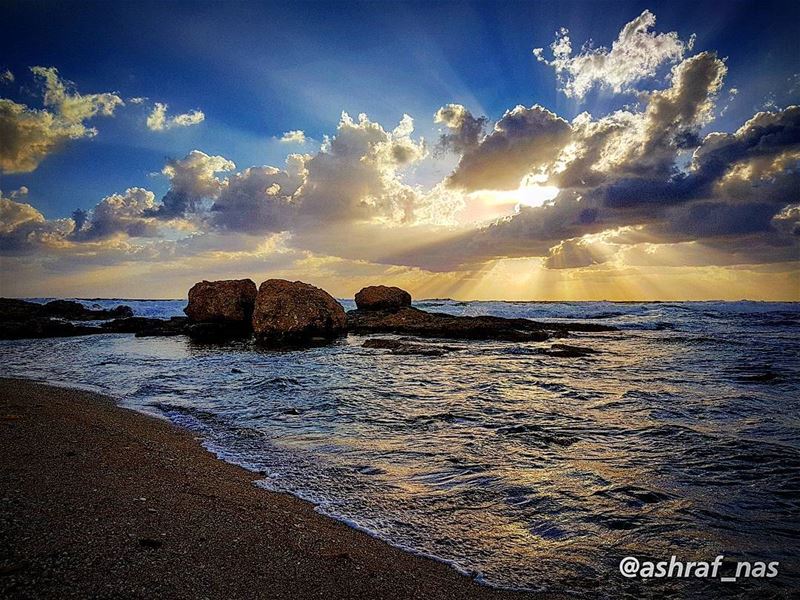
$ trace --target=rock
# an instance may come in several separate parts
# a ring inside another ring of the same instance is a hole
[[[112,309],[89,309],[79,302],[63,300],[56,300],[47,303],[42,306],[42,314],[51,317],[57,317],[72,320],[100,320],[118,318],[133,317],[133,309],[127,306],[120,305]]]
[[[61,337],[77,336],[104,333],[101,328],[92,326],[78,325],[62,320],[43,317],[39,317],[22,321],[0,321],[0,339],[15,339]]]
[[[553,344],[550,348],[539,350],[539,353],[554,357],[567,358],[576,358],[589,356],[598,353],[598,351],[587,347],[575,346],[564,344]]]
[[[261,284],[256,300],[252,323],[257,339],[263,343],[280,345],[312,342],[316,339],[329,340],[346,332],[347,318],[343,308],[332,296],[323,290],[299,281],[294,282],[278,279],[269,279]]]
[[[100,320],[129,317],[133,316],[133,311],[130,307],[121,305],[109,310],[102,309],[96,310],[87,308],[79,302],[63,300],[57,300],[42,304],[14,299],[0,298],[0,321],[13,321],[20,322],[40,317],[47,318],[58,318],[70,320]]]
[[[197,323],[205,322],[214,323],[233,323],[240,324],[248,329],[250,325],[257,292],[255,283],[249,279],[240,280],[202,281],[191,287],[188,296],[188,304],[184,311],[192,322]]]
[[[137,337],[160,336],[171,336],[185,334],[188,323],[188,318],[184,317],[173,317],[168,320],[155,318],[139,317],[127,317],[129,318],[116,319],[107,322],[100,325],[101,328],[108,332],[119,333],[134,333]]]
[[[512,341],[544,341],[550,337],[548,333],[530,321],[523,319],[505,319],[497,317],[467,317],[427,312],[415,308],[407,307],[395,312],[387,311],[351,311],[347,313],[349,331],[356,333],[393,333],[426,337],[481,340],[494,339]]]
[[[383,310],[396,311],[400,309],[411,305],[411,296],[408,292],[397,287],[392,287],[380,285],[376,286],[369,286],[362,289],[355,295],[355,301],[358,309],[367,311],[372,310]]]
[[[376,333],[391,333],[421,337],[487,340],[491,339],[517,342],[534,341],[543,341],[553,337],[567,336],[570,331],[615,331],[614,327],[591,323],[544,323],[521,318],[507,318],[487,316],[457,316],[441,313],[428,312],[412,307],[406,307],[396,311],[374,311],[354,310],[347,312],[348,330],[353,333],[365,334]]]
[[[181,335],[186,335],[189,324],[188,317],[172,317],[168,320],[153,319],[154,324],[145,326],[140,330],[135,332],[136,337],[165,337]]]
[[[201,343],[224,343],[243,336],[245,332],[243,328],[233,326],[229,323],[225,323],[203,322],[204,323],[191,323],[186,327],[185,332],[193,341]]]
[[[115,319],[102,324],[101,327],[109,332],[118,333],[137,333],[145,329],[157,327],[164,320],[144,317],[128,317],[126,318]]]
[[[443,346],[438,347],[422,344],[412,343],[405,341],[381,338],[373,338],[365,341],[362,346],[366,348],[386,349],[390,350],[391,354],[406,355],[440,356],[457,348]]]

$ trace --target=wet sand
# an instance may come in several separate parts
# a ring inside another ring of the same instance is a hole
[[[254,486],[255,474],[220,461],[203,449],[193,435],[166,422],[115,406],[109,397],[13,379],[0,379],[0,597],[38,598],[133,597],[232,598],[423,598],[529,598],[533,595],[501,591],[480,585],[444,564],[408,553],[315,512],[311,504],[291,496],[265,491]]]

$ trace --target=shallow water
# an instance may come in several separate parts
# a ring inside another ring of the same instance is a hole
[[[800,547],[800,304],[787,303],[527,303],[424,301],[417,307],[456,314],[512,316],[549,320],[578,319],[617,325],[620,332],[574,335],[568,342],[601,351],[587,358],[558,358],[535,353],[550,343],[444,342],[459,349],[442,357],[400,356],[361,347],[365,337],[355,335],[329,346],[290,352],[265,351],[243,342],[223,348],[190,343],[186,338],[136,338],[130,335],[0,342],[1,374],[92,386],[115,396],[126,406],[161,415],[202,434],[207,447],[222,457],[264,474],[263,486],[293,493],[316,502],[321,510],[401,546],[446,560],[494,585],[542,590],[570,590],[594,596],[645,595],[653,585],[622,578],[616,567],[625,555],[654,559],[711,560],[720,553],[732,560],[781,560],[780,575],[769,583],[769,591],[780,596],[800,587],[796,561]],[[675,580],[657,585],[681,592],[728,593],[748,595],[756,584]],[[139,315],[165,317],[182,313],[183,301],[120,301],[98,301],[101,306],[129,303]]]

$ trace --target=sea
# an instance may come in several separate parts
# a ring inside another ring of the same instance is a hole
[[[441,356],[395,355],[386,350],[361,347],[367,337],[351,335],[326,346],[287,351],[266,350],[244,341],[221,346],[196,344],[184,337],[140,338],[124,334],[0,342],[0,374],[101,391],[127,407],[163,418],[196,433],[211,453],[256,473],[257,485],[308,499],[319,511],[399,547],[446,562],[489,586],[609,598],[678,595],[790,597],[800,586],[800,304],[752,302],[508,302],[429,300],[414,302],[418,308],[458,315],[490,315],[558,322],[579,321],[614,325],[618,331],[575,334],[558,342],[588,347],[598,353],[574,359],[541,354],[551,343],[444,340],[424,341],[454,349]],[[629,556],[641,561],[710,561],[725,556],[718,577],[628,578],[619,571],[620,560]],[[180,316],[186,300],[114,300],[82,300],[88,306],[130,305],[141,317]],[[718,579],[733,574],[739,562],[778,562],[776,577],[739,577],[735,583]]]

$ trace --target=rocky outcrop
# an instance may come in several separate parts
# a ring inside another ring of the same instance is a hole
[[[411,305],[411,296],[408,292],[397,287],[393,287],[378,285],[376,286],[369,286],[362,289],[355,295],[355,302],[358,310],[369,311],[379,310],[392,311],[396,311]]]
[[[42,317],[37,317],[21,321],[0,321],[0,339],[18,339],[63,337],[87,335],[105,332],[98,327],[75,324],[65,320]]]
[[[13,321],[20,322],[37,318],[48,318],[72,320],[100,320],[129,317],[133,316],[133,311],[129,306],[120,305],[112,309],[91,309],[76,301],[56,300],[43,304],[14,299],[0,298],[0,321],[5,322]]]
[[[133,317],[133,311],[129,306],[120,305],[112,309],[89,309],[79,302],[63,300],[54,300],[43,305],[41,310],[43,315],[50,317],[72,320],[103,320],[107,319]]]
[[[248,328],[251,322],[257,291],[255,283],[249,279],[235,280],[203,281],[195,284],[190,290],[188,296],[188,304],[184,311],[192,323],[229,323]]]
[[[254,333],[260,342],[272,345],[306,343],[318,340],[328,340],[344,333],[347,327],[347,319],[343,308],[332,296],[323,290],[299,281],[291,282],[279,279],[269,279],[260,285],[256,299],[252,322]]]
[[[116,333],[134,333],[138,337],[163,336],[173,336],[185,334],[188,326],[188,318],[184,317],[173,317],[167,320],[154,318],[140,317],[128,317],[130,318],[116,319],[102,324],[100,327],[107,332]]]
[[[125,306],[119,306],[113,309],[91,309],[78,302],[72,301],[58,300],[42,304],[19,300],[1,298],[0,303],[0,339],[15,339],[61,337],[96,334],[106,332],[99,327],[73,323],[70,321],[102,320],[117,317],[130,317],[133,313],[132,308]]]
[[[531,341],[543,341],[553,337],[567,336],[571,331],[610,331],[616,328],[597,324],[575,323],[543,323],[520,318],[515,319],[487,316],[468,317],[422,311],[411,306],[397,311],[372,311],[354,310],[347,313],[349,332],[365,334],[376,333],[391,333],[424,337],[483,340],[489,339],[520,342]]]

